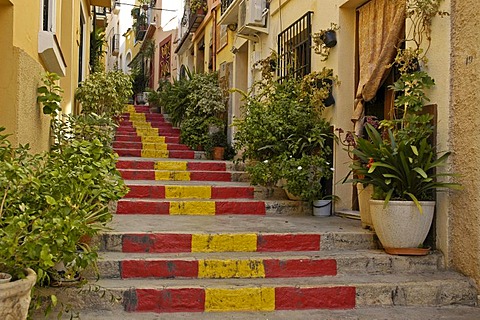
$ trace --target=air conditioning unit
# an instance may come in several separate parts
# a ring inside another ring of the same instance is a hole
[[[267,33],[266,29],[266,0],[244,0],[240,2],[238,12],[238,33],[246,35],[251,34],[258,32],[262,32]]]

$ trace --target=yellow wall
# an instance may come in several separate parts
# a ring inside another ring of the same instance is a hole
[[[10,140],[14,145],[30,143],[32,152],[39,152],[47,150],[49,146],[49,117],[43,114],[40,107],[36,102],[37,95],[36,90],[40,83],[42,75],[46,69],[38,53],[38,36],[40,28],[41,0],[19,1],[12,1],[0,0],[0,26],[2,31],[0,35],[0,60],[2,64],[0,71],[0,94],[2,101],[0,108],[0,126],[6,127],[7,133],[11,134]],[[85,12],[85,40],[84,75],[88,72],[90,21],[89,13],[90,7],[90,0],[76,0],[74,1],[56,1],[56,28],[55,32],[67,65],[66,76],[60,80],[60,84],[64,91],[63,112],[70,112],[72,108],[73,96],[78,80],[78,58],[80,6],[81,1]]]
[[[478,287],[480,288],[480,182],[480,144],[476,138],[480,124],[480,118],[477,116],[480,108],[480,79],[478,75],[480,68],[480,30],[477,22],[480,15],[480,8],[477,0],[451,0],[451,21],[453,29],[451,42],[452,46],[451,81],[452,89],[450,121],[444,120],[450,125],[452,134],[447,149],[453,151],[453,171],[461,174],[460,180],[464,187],[464,191],[453,193],[449,201],[450,238],[450,257],[449,261],[453,267],[475,279]],[[445,68],[449,67],[448,60],[442,62]]]

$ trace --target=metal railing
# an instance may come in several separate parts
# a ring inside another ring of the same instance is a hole
[[[223,15],[228,8],[232,3],[233,2],[235,1],[233,0],[222,0],[221,3],[221,14]]]
[[[313,12],[309,11],[278,35],[278,52],[279,58],[277,72],[280,81],[287,77],[303,77],[311,72],[311,36],[312,30],[311,19]]]

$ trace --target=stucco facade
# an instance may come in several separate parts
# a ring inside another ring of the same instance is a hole
[[[36,153],[47,150],[49,146],[49,117],[44,115],[36,102],[37,96],[36,90],[45,71],[56,72],[61,76],[60,85],[64,91],[62,105],[63,112],[69,113],[74,111],[74,91],[80,81],[88,75],[89,39],[91,20],[90,5],[101,4],[101,0],[49,1],[48,23],[43,20],[43,1],[39,0],[26,1],[0,0],[0,26],[3,30],[0,34],[0,60],[2,64],[0,71],[0,94],[3,100],[3,104],[0,108],[0,126],[5,127],[7,133],[11,135],[10,140],[14,145],[30,143],[31,151]]]
[[[464,187],[463,191],[454,193],[450,198],[449,209],[450,230],[449,235],[449,262],[451,266],[474,279],[480,288],[480,182],[478,178],[480,174],[480,144],[476,139],[475,132],[480,125],[480,120],[477,114],[480,104],[480,79],[478,75],[480,68],[480,29],[478,21],[480,14],[480,3],[475,0],[452,0],[451,15],[452,34],[451,39],[451,68],[452,76],[450,80],[451,96],[451,115],[449,123],[451,132],[449,143],[449,149],[453,151],[452,170],[462,175],[459,179]]]

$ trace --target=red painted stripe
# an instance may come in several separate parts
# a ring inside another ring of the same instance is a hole
[[[320,250],[320,235],[316,234],[260,234],[257,238],[257,251],[262,252],[270,252],[293,251],[316,251]]]
[[[337,267],[336,260],[332,259],[317,260],[303,259],[284,260],[274,259],[264,260],[265,276],[268,278],[279,278],[321,276],[333,276],[337,274]]]
[[[137,136],[127,135],[116,135],[115,137],[115,141],[122,141],[137,142],[141,142],[141,137]]]
[[[159,253],[168,253],[191,252],[192,234],[124,234],[122,241],[122,252],[138,253],[142,252]]]
[[[230,181],[232,180],[230,172],[222,172],[202,171],[192,171],[190,175],[190,180],[195,181]]]
[[[139,149],[114,149],[115,152],[120,156],[128,156],[141,157],[141,150]]]
[[[117,168],[120,169],[148,169],[153,170],[155,162],[153,161],[138,161],[124,160],[121,160],[117,161]]]
[[[128,185],[129,189],[130,189],[129,193],[124,197],[126,198],[165,198],[165,186],[159,185],[142,186],[136,185]]]
[[[180,142],[180,138],[179,135],[172,134],[170,135],[166,135],[165,138],[165,142],[168,143],[178,143]]]
[[[167,144],[167,150],[190,150],[186,145],[180,144]]]
[[[169,202],[157,201],[149,201],[125,200],[123,199],[118,202],[117,207],[117,214],[169,214],[169,206],[170,206]]]
[[[265,203],[262,201],[249,201],[245,202],[243,201],[239,202],[227,201],[215,201],[216,209],[216,215],[227,214],[244,214],[261,215],[265,215]]]
[[[205,301],[205,289],[189,288],[183,289],[165,289],[161,290],[151,289],[136,289],[137,303],[136,311],[167,312],[200,312],[204,311]]]
[[[277,287],[279,288],[275,288],[275,309],[278,310],[326,309],[350,309],[355,308],[355,303],[356,291],[355,287],[332,287],[310,288]]]
[[[212,186],[211,193],[211,198],[214,199],[244,198],[253,199],[254,197],[254,188],[252,187],[226,187]]]
[[[155,180],[155,172],[152,170],[127,170],[121,169],[119,171],[123,179],[128,180]]]
[[[195,154],[194,151],[193,151],[173,150],[171,151],[169,151],[169,158],[175,158],[190,159],[194,159]]]
[[[188,170],[195,171],[226,171],[226,164],[222,162],[189,162],[187,166]]]
[[[161,278],[176,278],[180,277],[189,278],[198,278],[198,261],[194,260],[189,261],[175,260],[150,261],[140,260],[125,260],[121,262],[121,274],[122,278],[146,278],[150,277]]]
[[[137,149],[142,148],[142,143],[140,142],[136,142],[122,141],[120,142],[113,142],[113,148],[117,149]]]

